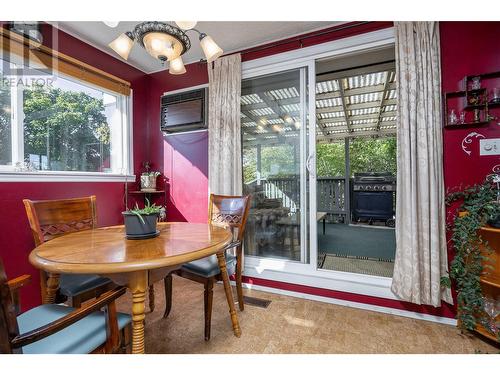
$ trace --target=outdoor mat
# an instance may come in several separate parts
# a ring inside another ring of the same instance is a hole
[[[381,228],[340,224],[327,224],[326,229],[326,234],[322,235],[322,229],[318,225],[318,246],[319,252],[334,254],[346,254],[354,256],[358,259],[375,259],[394,260],[395,256],[395,233],[393,228]]]
[[[381,259],[366,258],[344,255],[320,253],[318,257],[318,268],[322,269],[354,273],[377,276],[388,277],[392,277],[393,275],[394,262]]]

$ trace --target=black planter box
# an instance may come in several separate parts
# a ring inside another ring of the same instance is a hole
[[[132,213],[126,212],[122,212],[124,219],[125,229],[127,238],[131,239],[135,239],[150,238],[158,235],[157,224],[158,214],[151,214],[147,215],[143,214],[141,216],[144,221],[144,224],[141,220],[138,215]]]

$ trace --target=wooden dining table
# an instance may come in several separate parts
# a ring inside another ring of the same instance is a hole
[[[158,223],[159,235],[154,238],[138,240],[126,240],[124,226],[114,226],[76,232],[53,239],[40,245],[31,252],[29,260],[35,267],[45,270],[48,274],[45,302],[53,303],[59,286],[59,277],[60,273],[79,274],[98,274],[109,278],[117,284],[126,286],[132,292],[132,354],[144,353],[145,347],[144,326],[146,293],[149,286],[162,279],[170,272],[181,267],[185,263],[216,254],[221,272],[234,333],[238,338],[241,334],[233,299],[232,291],[227,273],[224,249],[232,240],[232,235],[229,229],[209,224],[185,223]]]

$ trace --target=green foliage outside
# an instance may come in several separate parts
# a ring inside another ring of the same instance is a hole
[[[103,165],[109,164],[110,146],[110,128],[107,122],[103,100],[95,98],[83,92],[64,91],[58,88],[49,88],[42,85],[24,89],[24,147],[25,161],[29,161],[29,154],[47,156],[47,169],[52,170],[87,171],[100,171]],[[10,97],[10,87],[0,84],[0,164],[9,164],[11,160]],[[4,77],[0,74],[0,80]]]
[[[363,138],[351,139],[349,147],[351,175],[358,172],[391,172],[396,175],[396,137],[387,137],[385,138]],[[272,176],[279,177],[299,174],[299,157],[294,157],[294,146],[288,144],[261,147],[261,178]],[[345,145],[343,140],[338,142],[325,144],[317,144],[317,177],[341,177],[345,175]],[[245,184],[257,178],[257,152],[256,147],[244,147],[243,158],[243,171]]]
[[[0,165],[5,165],[11,161],[11,146],[10,115],[10,88],[5,86],[0,82]],[[0,73],[0,79],[4,78]]]
[[[351,178],[354,173],[363,172],[392,172],[395,176],[396,172],[396,137],[388,138],[358,138],[350,139],[349,151]],[[321,177],[331,177],[344,176],[345,172],[345,146],[343,141],[334,143],[324,144],[317,144],[317,174]]]
[[[26,158],[29,154],[48,155],[49,169],[56,170],[99,171],[105,157],[109,157],[110,145],[110,129],[104,111],[103,100],[94,98],[83,92],[64,91],[57,88],[36,87],[24,91],[24,109],[25,119],[24,124],[25,152]]]

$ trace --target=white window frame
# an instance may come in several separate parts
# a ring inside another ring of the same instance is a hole
[[[310,248],[310,258],[309,263],[301,263],[290,260],[276,259],[245,255],[245,276],[333,290],[395,300],[399,299],[390,291],[391,278],[327,270],[317,269],[316,263],[317,249],[313,244]],[[242,79],[250,78],[277,72],[300,66],[308,66],[309,82],[315,82],[315,64],[317,60],[388,47],[395,44],[393,27],[388,28],[296,50],[249,61],[242,63]],[[316,233],[316,203],[311,195],[309,199],[310,214],[309,223],[311,233]],[[311,100],[309,104],[309,124],[315,123],[315,101]],[[310,85],[309,97],[315,98],[315,85]],[[309,141],[309,152],[315,149],[315,144],[310,136]],[[313,158],[311,168],[315,171],[315,158]],[[316,240],[309,238],[309,246]],[[310,191],[315,190],[315,186],[310,186]]]
[[[23,108],[18,106],[22,101],[23,85],[16,86],[16,99],[17,107],[13,108],[11,116],[12,165],[0,165],[0,182],[118,182],[134,182],[135,180],[133,161],[133,90],[131,90],[129,96],[117,93],[61,73],[53,73],[58,77],[108,94],[117,97],[122,117],[122,124],[123,128],[122,133],[121,158],[120,162],[123,173],[90,172],[68,171],[15,171],[16,162],[24,162],[24,115]],[[11,103],[14,101],[11,95]],[[21,94],[21,100],[18,98]]]

